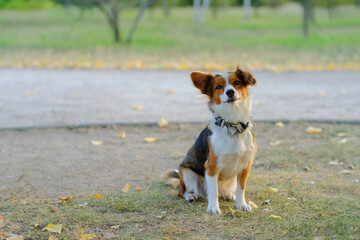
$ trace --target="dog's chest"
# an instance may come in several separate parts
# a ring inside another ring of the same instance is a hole
[[[230,136],[220,131],[215,131],[211,137],[210,141],[214,149],[215,154],[218,157],[217,162],[217,166],[220,172],[219,175],[224,180],[234,177],[242,172],[243,169],[247,167],[249,161],[251,161],[254,150],[253,136],[249,130],[248,130],[241,134],[234,136]]]

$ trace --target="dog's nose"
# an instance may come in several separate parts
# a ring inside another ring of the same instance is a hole
[[[233,97],[234,95],[234,91],[230,89],[231,90],[227,90],[226,93],[226,95],[229,97]]]

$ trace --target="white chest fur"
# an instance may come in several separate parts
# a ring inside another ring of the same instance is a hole
[[[244,133],[231,136],[223,129],[213,125],[214,126],[209,128],[212,130],[212,134],[210,138],[210,142],[217,157],[217,166],[219,169],[221,175],[223,176],[224,180],[231,178],[242,172],[242,171],[247,165],[250,160],[255,148],[253,141],[253,137],[249,128]]]

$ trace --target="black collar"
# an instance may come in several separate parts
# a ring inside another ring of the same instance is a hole
[[[236,123],[224,122],[226,121],[219,116],[215,118],[215,125],[220,126],[218,127],[224,128],[222,127],[234,128],[235,132],[234,134],[242,134],[248,127],[250,122],[244,123],[240,121]]]

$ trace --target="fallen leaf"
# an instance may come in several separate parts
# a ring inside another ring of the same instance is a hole
[[[119,236],[113,232],[111,230],[110,232],[106,232],[103,234],[103,238],[106,239],[112,239],[120,237]]]
[[[141,110],[144,108],[140,105],[137,105],[132,108],[135,110]]]
[[[68,196],[66,197],[59,198],[60,201],[64,202],[68,201],[72,199],[72,198]]]
[[[34,96],[38,94],[38,91],[36,90],[32,90],[34,91],[29,91],[24,93],[23,96],[26,97],[30,97]]]
[[[284,203],[285,206],[289,205],[291,203],[286,202],[288,203]]]
[[[161,219],[163,219],[167,217],[164,215],[159,215],[157,216],[156,217],[156,218]]]
[[[289,197],[286,199],[291,200],[295,200],[297,199],[293,197]]]
[[[244,212],[239,209],[233,210],[232,208],[228,208],[231,210],[231,213],[234,218],[240,214],[240,215],[244,214],[242,213]]]
[[[351,171],[349,170],[342,170],[338,173],[344,175],[350,175],[351,173]]]
[[[135,190],[142,191],[143,189],[144,188],[136,187]]]
[[[323,91],[320,91],[319,94],[321,96],[325,96],[327,94]]]
[[[347,136],[347,133],[341,132],[336,135],[339,137],[343,137]]]
[[[344,163],[343,162],[335,161],[330,161],[329,164],[330,166],[334,166],[343,165]]]
[[[163,118],[161,118],[158,123],[158,126],[162,128],[170,126],[169,125],[169,123]]]
[[[320,216],[324,217],[326,215],[323,213],[321,213]]]
[[[152,137],[147,137],[149,138],[144,138],[144,141],[148,143],[152,143],[156,141],[156,139]]]
[[[13,234],[6,234],[5,238],[6,236],[6,238],[3,239],[7,240],[24,240],[24,237],[22,236],[17,235]]]
[[[99,194],[97,193],[95,193],[93,197],[96,199],[100,199],[101,198]]]
[[[77,205],[72,206],[75,208],[85,207],[89,205],[88,204],[86,201],[85,203]],[[95,196],[94,195],[94,197],[95,197]],[[99,195],[99,197],[100,197],[100,196]]]
[[[33,226],[34,229],[37,229],[39,226],[38,222],[37,224],[36,222]]]
[[[84,230],[83,229],[79,229],[81,230],[81,234],[79,240],[89,240],[97,238],[97,237],[94,233],[90,234],[85,234]]]
[[[249,206],[255,209],[258,209],[258,207],[254,202],[250,201],[248,202],[249,204]]]
[[[284,123],[282,122],[277,122],[275,125],[275,126],[280,128],[284,127]]]
[[[345,90],[343,90],[342,93],[343,95],[347,95],[347,91]]]
[[[275,141],[270,142],[270,146],[272,146],[272,147],[281,145],[282,142],[279,140]]]
[[[350,164],[349,163],[348,168],[352,170],[356,168],[352,165]]]
[[[58,239],[54,236],[53,235],[49,236],[48,240],[56,240]]]
[[[336,143],[340,144],[343,144],[347,143],[348,139],[346,138],[344,138],[340,140]]]
[[[280,216],[275,215],[271,214],[269,217],[269,218],[273,219],[277,219],[282,220],[284,219]]]
[[[97,146],[102,145],[102,141],[91,141],[91,143],[92,145]]]
[[[320,128],[315,128],[310,126],[310,127],[307,128],[306,131],[308,134],[317,134],[322,132],[322,129]]]
[[[127,184],[125,186],[121,191],[125,193],[129,191],[130,186],[131,185]]]
[[[175,93],[173,90],[166,90],[165,93],[171,95]]]
[[[275,188],[269,187],[266,189],[270,192],[278,192],[278,188]]]
[[[270,202],[272,201],[268,200],[264,200],[263,205],[270,205]]]
[[[126,135],[125,131],[122,131],[118,136],[118,138],[123,139],[127,138],[126,137]]]
[[[3,216],[0,216],[0,228],[3,228],[5,226],[4,221],[4,220]]]
[[[61,234],[61,232],[64,226],[62,225],[64,224],[59,224],[55,225],[53,224],[49,224],[43,229],[41,230],[44,231],[46,230],[51,233],[56,233]]]
[[[121,228],[121,225],[114,225],[110,227],[111,229],[118,230]]]

